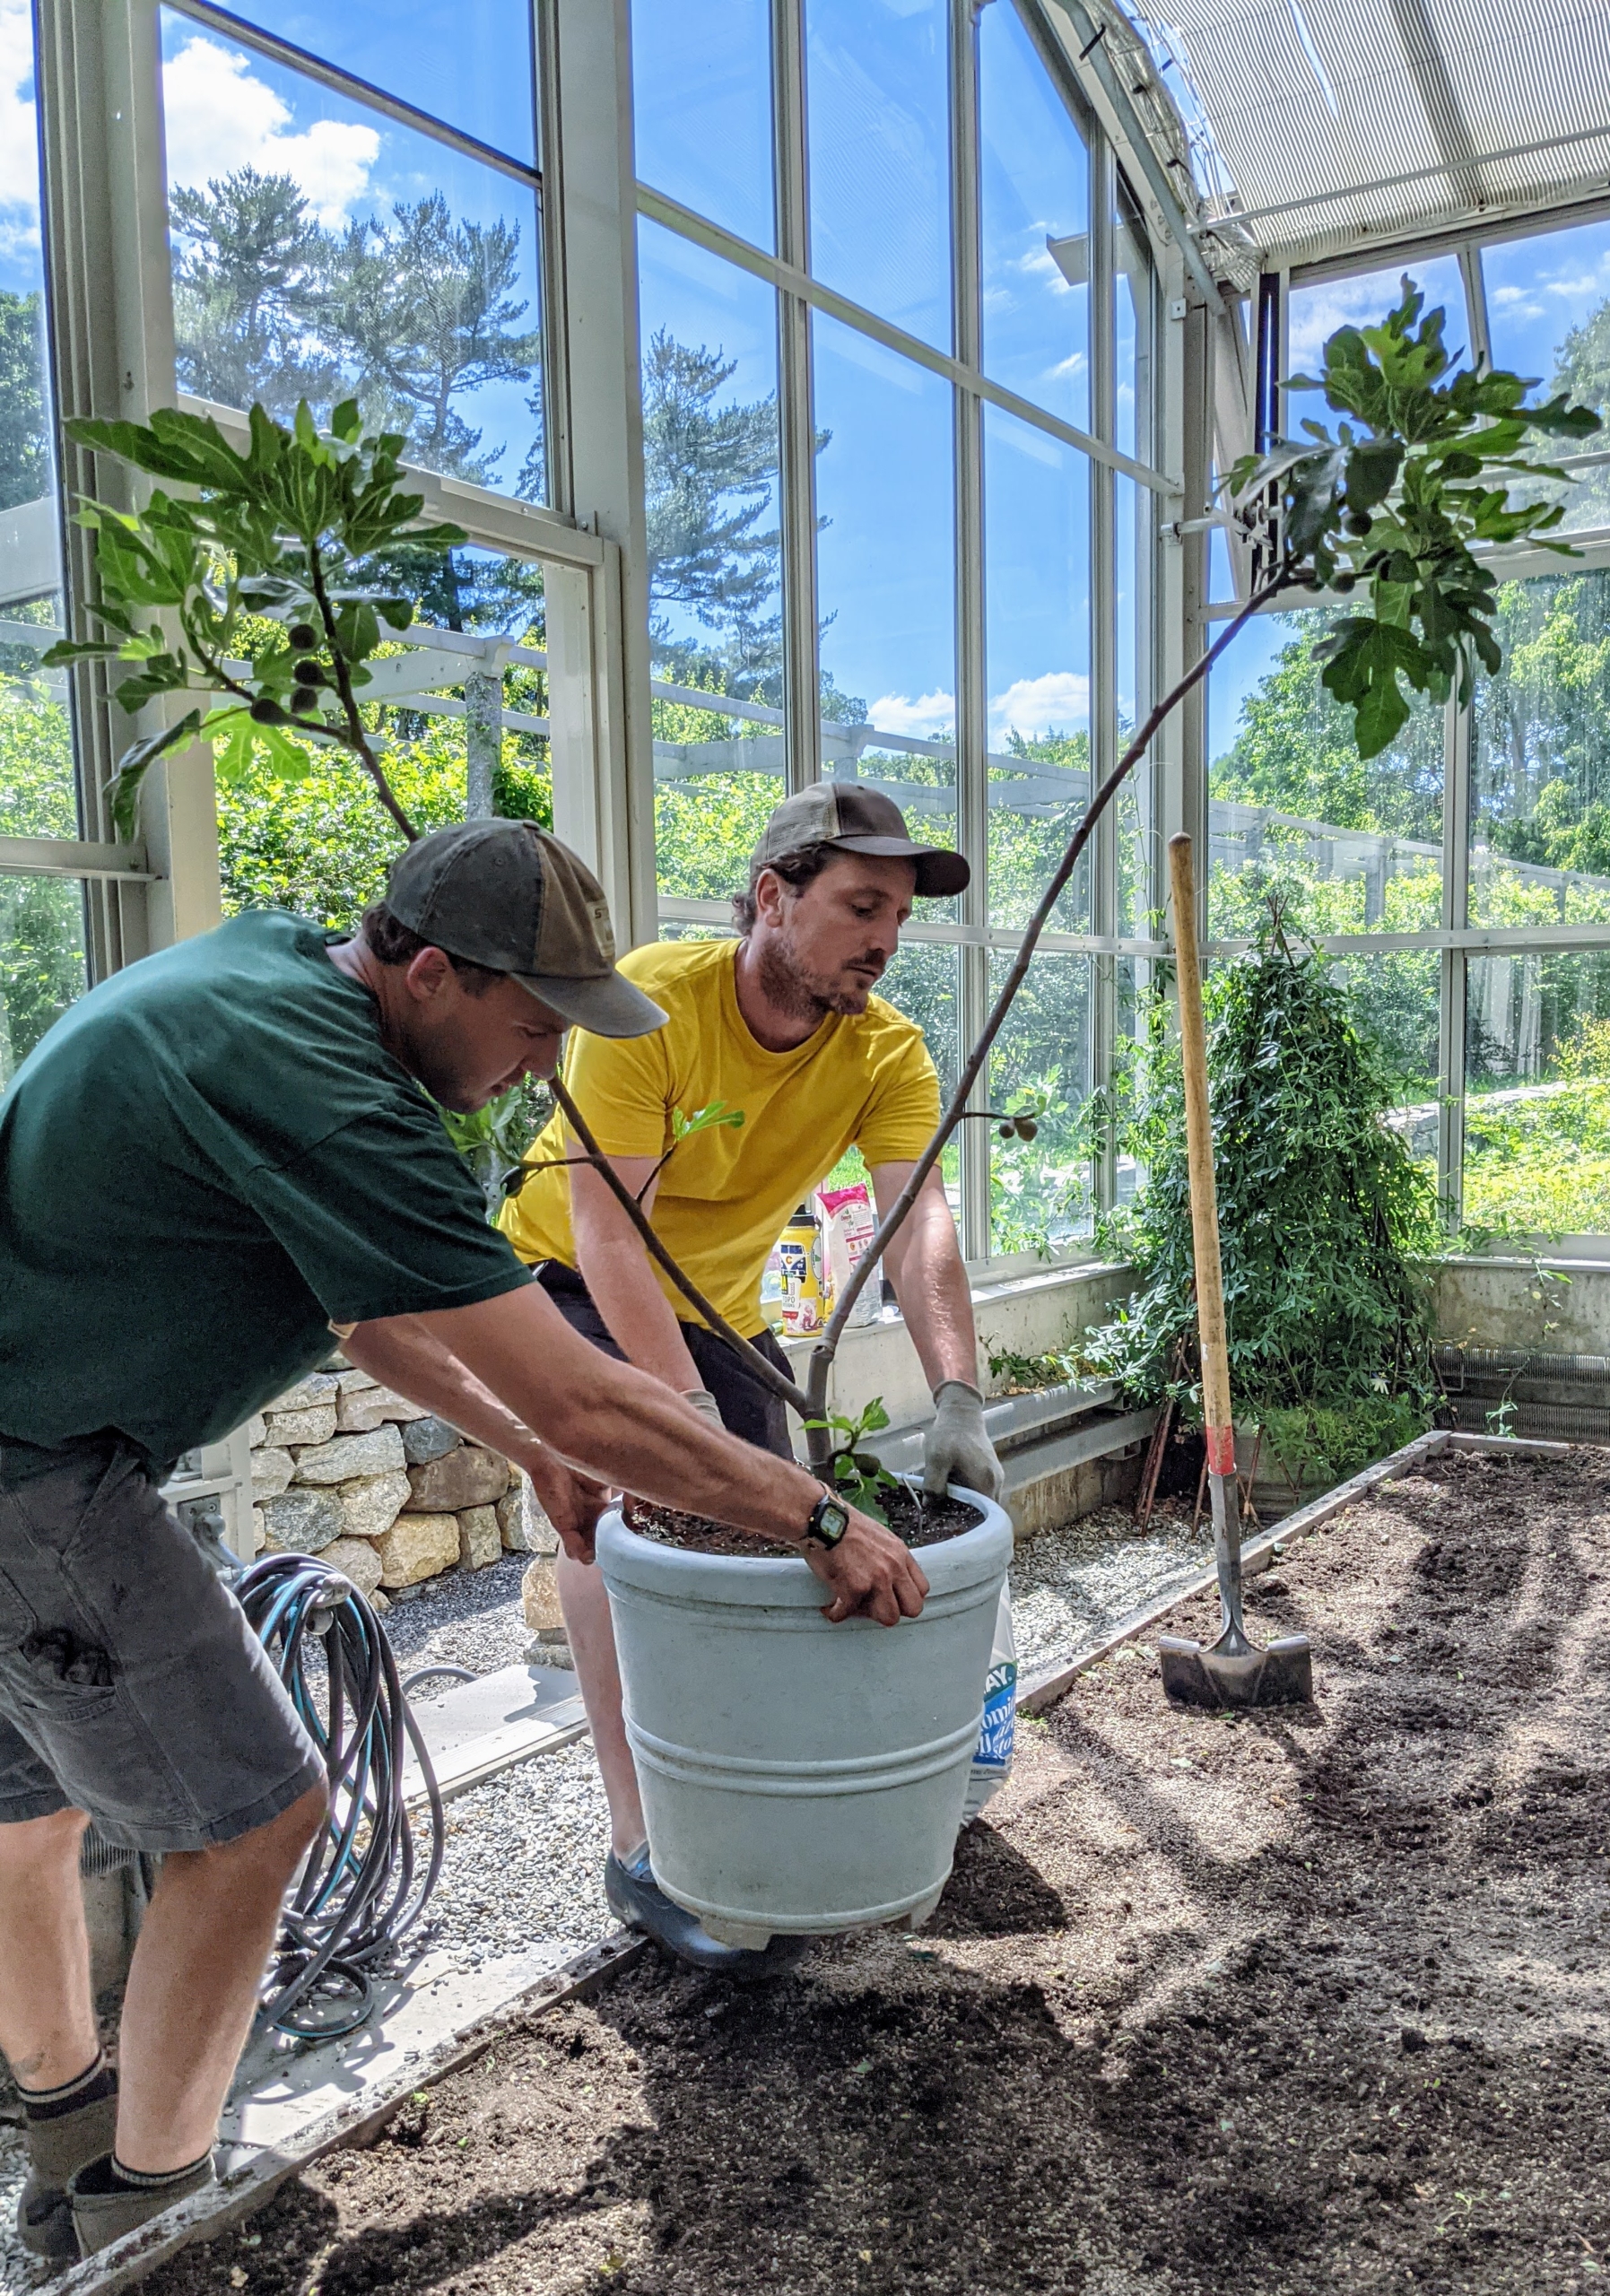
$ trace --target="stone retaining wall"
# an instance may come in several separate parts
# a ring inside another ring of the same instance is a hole
[[[309,1375],[250,1422],[254,1550],[320,1553],[370,1596],[408,1587],[453,1568],[480,1569],[508,1551],[543,1555],[555,1551],[557,1539],[528,1483],[505,1458],[389,1390],[361,1370],[336,1368]]]

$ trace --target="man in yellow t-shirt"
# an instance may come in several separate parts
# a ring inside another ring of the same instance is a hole
[[[871,992],[892,958],[915,895],[953,896],[969,882],[962,856],[915,842],[892,801],[859,785],[823,782],[788,798],[772,813],[734,909],[741,940],[653,944],[627,953],[619,969],[668,1014],[665,1029],[630,1041],[571,1032],[563,1074],[581,1112],[625,1185],[641,1196],[658,1236],[712,1306],[780,1366],[784,1359],[761,1310],[765,1260],[792,1213],[853,1144],[867,1163],[880,1213],[892,1204],[938,1122],[938,1079],[918,1028]],[[788,1457],[792,1453],[786,1410],[701,1323],[656,1265],[602,1178],[584,1165],[561,1163],[579,1150],[558,1117],[527,1154],[527,1177],[505,1205],[500,1224],[575,1330],[677,1390],[715,1423]],[[937,1406],[925,1442],[925,1482],[936,1491],[953,1482],[997,1495],[1002,1475],[985,1429],[970,1292],[951,1213],[936,1169],[886,1256],[886,1267]],[[718,1944],[652,1883],[633,1761],[625,1738],[608,1603],[596,1570],[560,1557],[560,1596],[609,1800],[614,1839],[605,1881],[615,1913],[698,1966],[729,1969],[761,1958]],[[714,1124],[674,1145],[673,1121],[718,1103],[744,1116],[742,1126]]]

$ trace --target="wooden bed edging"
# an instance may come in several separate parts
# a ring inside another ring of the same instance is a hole
[[[648,1949],[647,1938],[621,1930],[542,1978],[512,2000],[426,2051],[401,2072],[312,2121],[292,2143],[266,2149],[228,2172],[215,2187],[190,2197],[49,2283],[51,2296],[103,2296],[133,2286],[190,2244],[215,2239],[266,2205],[282,2185],[330,2151],[371,2144],[416,2092],[476,2062],[492,2048],[507,2026],[570,2000],[587,1997],[633,1964]]]
[[[1572,1446],[1561,1442],[1432,1431],[1301,1508],[1243,1547],[1242,1564],[1244,1577],[1263,1572],[1291,1541],[1308,1535],[1373,1488],[1411,1471],[1423,1460],[1451,1449],[1547,1457],[1565,1457]],[[1136,1612],[1098,1641],[1029,1675],[1018,1687],[1018,1710],[1033,1714],[1056,1702],[1079,1676],[1127,1642],[1160,1624],[1178,1606],[1217,1587],[1216,1570],[1210,1570],[1181,1588]]]

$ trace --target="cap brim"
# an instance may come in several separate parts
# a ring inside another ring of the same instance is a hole
[[[667,1025],[668,1014],[621,974],[614,971],[587,978],[512,975],[523,987],[566,1021],[602,1038],[628,1039],[645,1036]]]
[[[970,880],[970,865],[961,853],[901,839],[871,835],[851,835],[826,840],[836,849],[912,860],[917,865],[916,893],[921,897],[951,897],[965,890]]]

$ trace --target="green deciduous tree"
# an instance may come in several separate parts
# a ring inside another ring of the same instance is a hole
[[[0,510],[39,500],[50,492],[53,481],[46,405],[42,298],[38,290],[26,293],[0,290]]]

